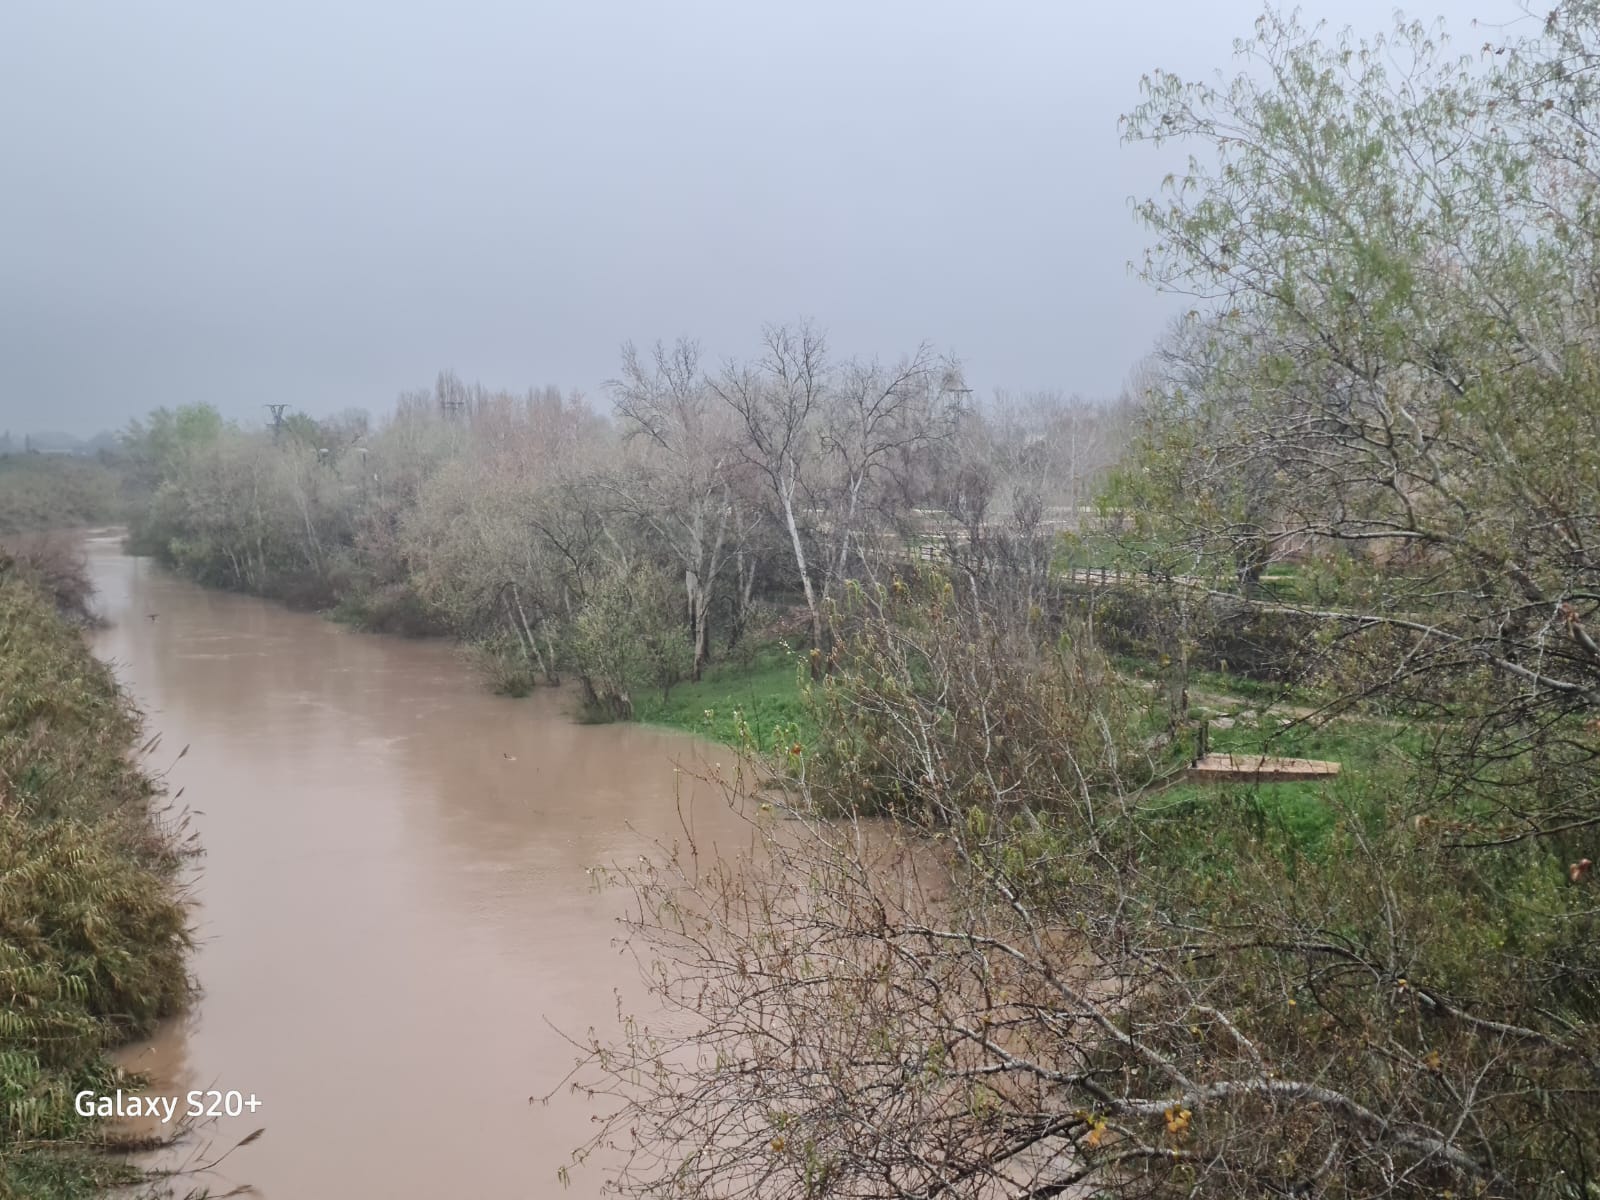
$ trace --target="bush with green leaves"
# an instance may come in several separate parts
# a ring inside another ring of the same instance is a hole
[[[664,700],[674,685],[689,677],[693,669],[694,651],[681,623],[671,618],[677,606],[671,585],[662,572],[648,567],[627,568],[620,565],[597,581],[572,623],[569,651],[574,671],[583,687],[590,717],[627,721],[634,718],[634,691],[645,688],[656,689]]]
[[[966,808],[945,792],[973,789],[974,803],[987,802],[998,786],[1012,812],[1055,809],[1064,795],[1134,788],[1153,775],[1155,758],[1140,740],[1140,696],[1116,674],[1084,626],[1048,627],[1043,613],[1018,614],[1008,604],[988,602],[937,572],[922,572],[872,593],[856,588],[831,613],[833,653],[828,672],[809,691],[813,722],[819,731],[809,783],[815,796],[834,811],[918,814],[924,823],[937,823],[926,799],[936,793],[959,814]]]

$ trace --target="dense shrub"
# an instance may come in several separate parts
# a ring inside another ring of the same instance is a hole
[[[97,460],[53,455],[24,454],[0,456],[0,536],[36,531],[51,528],[75,527],[116,521],[124,515],[123,478],[115,469]]]
[[[0,564],[26,578],[47,595],[61,615],[80,625],[93,624],[95,617],[90,606],[93,588],[83,547],[74,535],[59,531],[15,536],[0,542]]]

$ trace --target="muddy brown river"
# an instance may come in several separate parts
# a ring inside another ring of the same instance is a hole
[[[182,1152],[189,1165],[217,1155],[258,1127],[265,1134],[186,1186],[250,1186],[267,1199],[597,1196],[604,1167],[577,1167],[564,1194],[555,1174],[589,1132],[592,1110],[576,1096],[532,1106],[570,1067],[573,1054],[554,1030],[612,1029],[616,990],[638,993],[632,961],[617,951],[622,896],[593,890],[586,868],[637,856],[649,838],[677,834],[676,769],[723,753],[686,735],[634,726],[581,727],[569,718],[570,696],[551,691],[518,702],[488,695],[448,645],[360,634],[259,600],[202,590],[121,553],[113,538],[89,541],[99,609],[111,623],[93,638],[164,740],[151,760],[188,807],[205,851],[193,886],[198,947],[192,964],[203,991],[191,1013],[122,1056],[168,1096],[205,1088],[257,1097],[257,1111],[220,1119]],[[701,844],[747,842],[748,832],[713,792],[688,797]]]

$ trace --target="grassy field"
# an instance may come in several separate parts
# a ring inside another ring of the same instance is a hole
[[[30,582],[0,566],[0,1196],[72,1200],[139,1179],[120,1156],[108,1153],[103,1133],[74,1111],[74,1094],[130,1086],[107,1061],[107,1050],[149,1031],[158,1020],[179,1010],[189,997],[187,914],[174,881],[180,859],[172,831],[160,828],[150,809],[156,790],[137,764],[141,725],[106,668]]]
[[[1157,823],[1179,822],[1166,832],[1180,840],[1206,841],[1193,835],[1220,806],[1245,813],[1258,837],[1278,840],[1288,854],[1318,854],[1341,816],[1383,804],[1389,783],[1410,776],[1422,747],[1422,733],[1407,724],[1350,714],[1330,718],[1318,712],[1319,697],[1312,691],[1267,684],[1214,672],[1192,676],[1190,719],[1195,728],[1205,721],[1210,752],[1324,760],[1340,763],[1342,772],[1334,778],[1301,782],[1247,783],[1178,783],[1163,789],[1146,810]]]
[[[677,685],[665,701],[657,694],[636,696],[636,711],[641,721],[688,730],[729,745],[744,745],[746,730],[757,748],[765,752],[796,741],[808,743],[813,729],[801,690],[804,667],[791,652],[778,645],[760,647],[749,660],[734,659],[710,665],[700,682]]]
[[[1221,851],[1207,844],[1208,815],[1225,808],[1246,814],[1261,837],[1280,840],[1288,853],[1316,855],[1341,813],[1372,801],[1375,779],[1406,768],[1408,757],[1418,748],[1419,736],[1399,725],[1347,717],[1324,723],[1300,718],[1317,700],[1312,693],[1267,685],[1215,672],[1196,675],[1194,719],[1211,719],[1210,744],[1213,751],[1334,760],[1343,764],[1343,775],[1333,780],[1289,783],[1174,783],[1153,793],[1145,809],[1152,834],[1192,844],[1202,860]],[[743,745],[746,728],[758,748],[766,752],[796,742],[809,745],[815,732],[803,694],[804,668],[788,650],[768,645],[749,660],[713,664],[701,682],[678,685],[665,702],[656,694],[637,701],[640,720],[686,730],[729,745]],[[1139,664],[1125,663],[1131,675]]]

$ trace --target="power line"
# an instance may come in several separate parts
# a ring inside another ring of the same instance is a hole
[[[272,413],[274,436],[275,441],[279,440],[284,422],[283,415],[288,406],[284,404],[267,404],[263,405]]]

